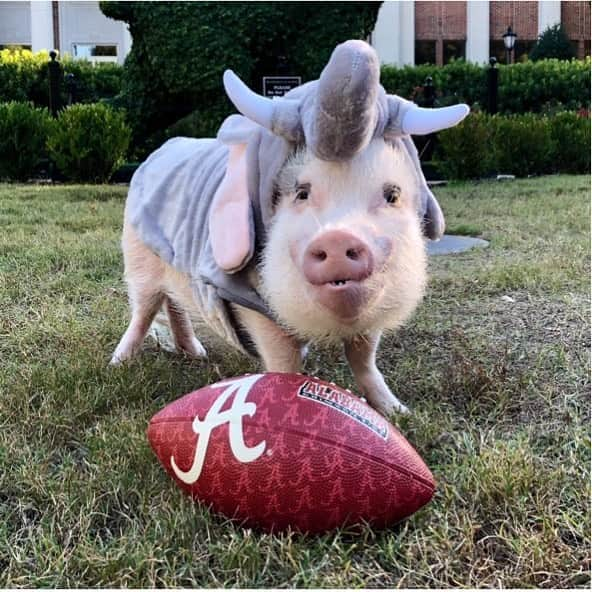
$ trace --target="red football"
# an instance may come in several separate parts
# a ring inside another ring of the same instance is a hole
[[[365,521],[379,527],[394,523],[412,514],[431,499],[435,486],[431,473],[417,453],[401,434],[384,418],[355,396],[332,384],[301,374],[264,373],[228,379],[202,388],[171,403],[152,418],[147,432],[150,443],[161,463],[182,489],[214,510],[249,525],[276,531],[288,528],[311,533]]]

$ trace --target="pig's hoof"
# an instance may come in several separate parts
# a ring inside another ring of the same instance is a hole
[[[398,402],[394,408],[393,411],[398,414],[403,415],[410,415],[411,413],[410,409],[406,406],[399,402]]]
[[[122,356],[122,357],[118,356],[117,354],[113,354],[109,362],[109,366],[114,367],[116,367],[122,365],[126,360],[126,358]]]
[[[394,397],[393,396],[393,400],[383,401],[376,405],[376,409],[382,414],[386,417],[397,414],[398,415],[407,415],[411,414],[411,412],[408,407],[407,407]]]
[[[181,351],[190,357],[194,358],[199,359],[207,357],[207,351],[201,343],[197,338],[193,337],[190,343],[185,346],[180,347]]]
[[[301,358],[303,361],[307,356],[309,352],[310,346],[309,348],[309,343],[305,343],[307,344],[303,344],[300,348],[300,352]]]

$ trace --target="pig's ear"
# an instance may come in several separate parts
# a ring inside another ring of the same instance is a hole
[[[217,265],[227,273],[235,273],[244,267],[252,257],[254,249],[254,225],[247,185],[246,143],[230,144],[227,168],[223,179],[214,197],[210,212],[209,221],[210,240],[214,259]]]

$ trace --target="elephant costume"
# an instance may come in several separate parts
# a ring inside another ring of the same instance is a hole
[[[379,83],[379,60],[374,50],[363,41],[349,41],[337,46],[319,79],[293,89],[282,98],[271,100],[254,94],[230,70],[224,73],[224,85],[228,95],[242,115],[232,115],[224,121],[215,139],[172,138],[150,156],[133,175],[126,206],[128,219],[143,242],[170,265],[191,276],[194,294],[210,324],[241,350],[252,353],[251,347],[235,323],[229,303],[235,303],[275,318],[250,281],[273,214],[274,183],[285,161],[303,144],[322,160],[346,161],[365,148],[372,139],[381,137],[397,146],[408,159],[416,173],[416,205],[427,238],[439,239],[444,231],[444,220],[438,203],[427,186],[410,133],[424,134],[457,124],[469,111],[465,105],[427,110],[394,95],[388,95]]]

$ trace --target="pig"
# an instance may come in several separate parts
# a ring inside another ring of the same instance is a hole
[[[237,349],[260,358],[266,371],[299,372],[309,342],[343,342],[345,355],[362,395],[382,414],[407,413],[407,407],[391,392],[375,362],[382,333],[399,328],[412,314],[422,298],[426,284],[426,238],[439,239],[445,225],[440,206],[427,187],[409,133],[428,133],[457,124],[468,112],[466,105],[427,110],[386,92],[379,84],[379,63],[375,51],[363,41],[348,41],[336,47],[319,80],[302,85],[280,99],[270,100],[252,93],[231,70],[223,74],[226,93],[242,115],[231,115],[223,124],[216,139],[172,138],[148,158],[133,176],[125,208],[122,244],[132,319],[110,362],[117,365],[135,355],[160,309],[166,310],[176,349],[199,359],[207,354],[194,332],[194,320],[201,317],[212,330]]]

